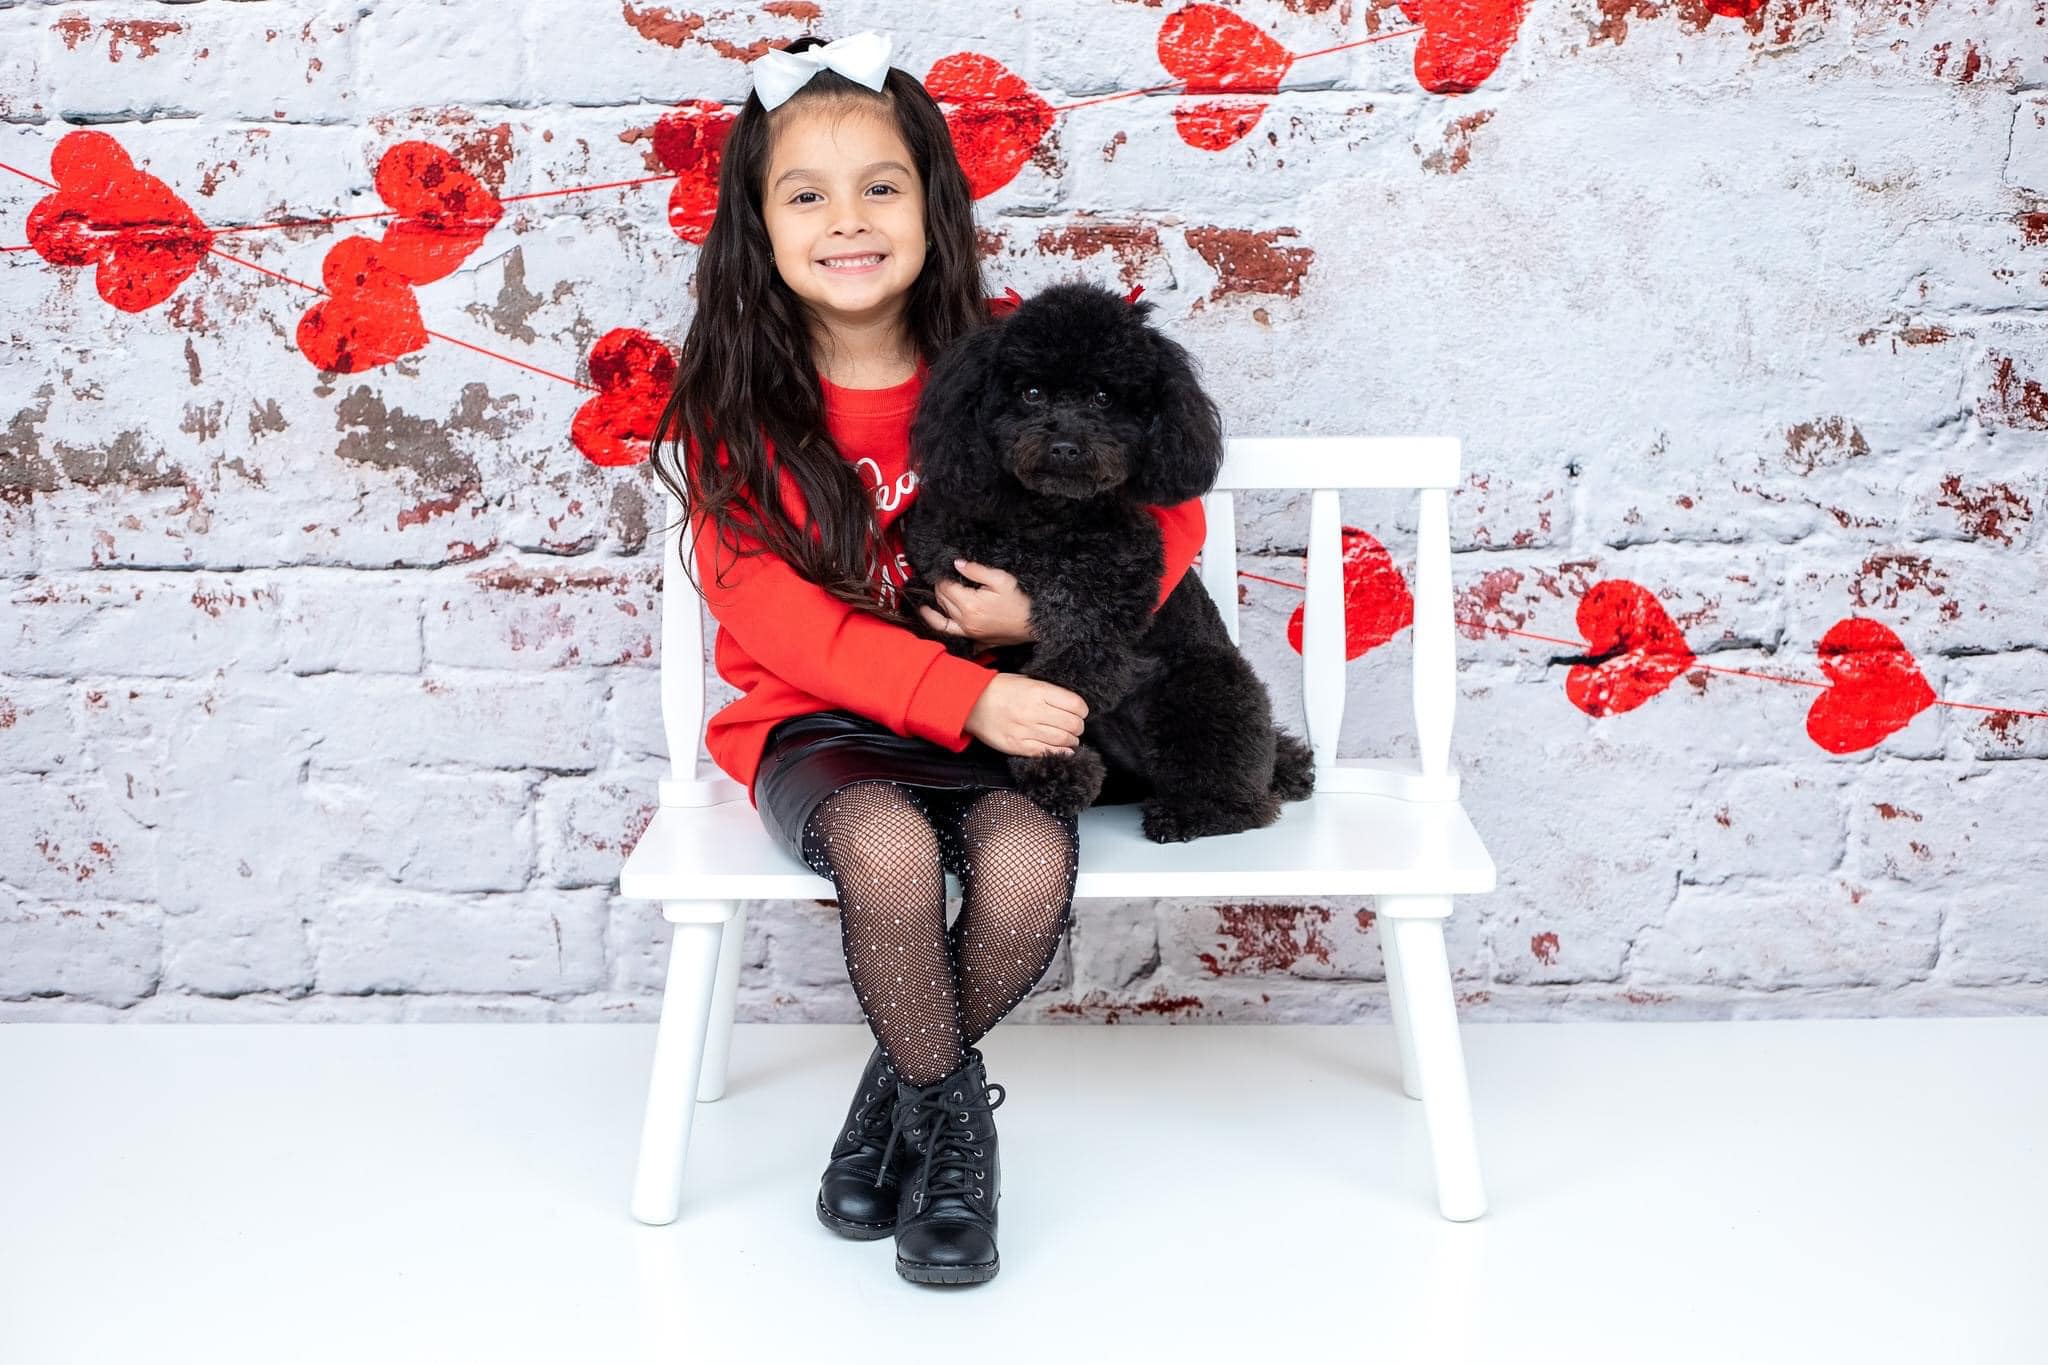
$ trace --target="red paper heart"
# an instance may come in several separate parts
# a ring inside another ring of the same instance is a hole
[[[438,280],[458,269],[496,224],[504,212],[500,201],[449,152],[425,141],[405,141],[389,147],[380,159],[374,182],[382,200],[400,213],[384,230],[380,256],[386,266],[418,285]]]
[[[668,399],[678,364],[673,351],[657,338],[639,329],[623,327],[609,331],[594,344],[589,361],[590,375],[601,391],[582,405],[572,421],[572,442],[592,463],[602,466],[624,466],[646,462],[658,419]]]
[[[1291,53],[1268,35],[1228,10],[1212,4],[1191,4],[1171,13],[1162,24],[1156,43],[1159,60],[1190,95],[1237,92],[1273,95],[1294,60]],[[1264,99],[1180,101],[1172,111],[1178,133],[1190,145],[1210,152],[1224,149],[1250,132],[1267,106]]]
[[[1516,36],[1529,0],[1397,0],[1405,15],[1426,30],[1415,51],[1414,67],[1419,84],[1428,91],[1439,94],[1472,92],[1495,72]]]
[[[1624,580],[1608,580],[1593,585],[1582,598],[1576,613],[1578,629],[1598,663],[1574,665],[1566,677],[1566,692],[1573,704],[1590,716],[1602,717],[1630,711],[1660,693],[1693,664],[1695,655],[1656,597],[1640,585]]]
[[[215,235],[164,181],[135,168],[126,151],[108,134],[88,129],[66,133],[50,155],[57,190],[37,203],[28,217],[26,231],[30,244],[50,264],[74,267],[97,265],[95,288],[106,302],[123,311],[139,312],[165,300],[191,275],[210,248]]]
[[[1893,631],[1875,620],[1851,617],[1837,623],[1823,637],[1816,648],[1820,667],[1832,685],[1816,699],[1805,721],[1808,734],[1822,749],[1838,754],[1869,748],[1901,729],[1937,699],[1914,659]]]
[[[1384,546],[1375,537],[1357,528],[1345,527],[1342,534],[1345,636],[1345,658],[1354,659],[1387,641],[1413,622],[1413,596]],[[1297,653],[1302,649],[1302,629],[1306,603],[1295,608],[1287,625],[1287,638]]]
[[[330,296],[314,304],[301,318],[296,335],[298,347],[322,371],[356,373],[387,363],[426,345],[429,339],[409,280],[388,262],[379,244],[354,236],[336,243],[326,255],[321,273]]]
[[[681,238],[697,246],[704,243],[716,209],[718,179],[724,145],[736,117],[719,102],[694,99],[663,115],[652,130],[651,142],[658,161],[679,176],[671,190],[668,209],[670,227]]]
[[[934,63],[923,82],[933,99],[948,107],[946,115],[956,154],[967,175],[972,196],[978,199],[1005,187],[1034,154],[1056,118],[1049,105],[998,61],[973,52],[946,55]]]

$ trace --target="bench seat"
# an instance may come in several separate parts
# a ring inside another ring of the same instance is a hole
[[[1335,791],[1284,804],[1280,820],[1265,828],[1171,844],[1155,843],[1142,835],[1138,804],[1093,806],[1080,816],[1079,837],[1082,858],[1074,898],[1408,895],[1477,894],[1495,889],[1495,867],[1459,801],[1413,802],[1376,794]],[[630,898],[669,901],[833,898],[833,884],[793,859],[763,827],[759,814],[741,795],[706,807],[662,806],[621,870],[620,893]],[[948,874],[949,892],[960,895],[957,879]]]

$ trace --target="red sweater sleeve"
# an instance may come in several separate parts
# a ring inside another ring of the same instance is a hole
[[[965,720],[997,671],[951,654],[944,645],[855,608],[803,577],[773,552],[737,557],[730,541],[719,547],[717,532],[701,516],[693,520],[695,565],[707,608],[752,660],[809,694],[878,721],[897,733],[924,738],[958,753],[972,740],[964,731]]]
[[[1198,497],[1169,507],[1151,506],[1146,507],[1159,523],[1163,540],[1165,565],[1156,611],[1162,606],[1188,570],[1206,538],[1206,522],[1203,501]]]

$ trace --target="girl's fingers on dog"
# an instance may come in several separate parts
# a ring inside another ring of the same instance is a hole
[[[1088,706],[1086,700],[1078,694],[1054,684],[1045,684],[1046,689],[1045,698],[1051,705],[1076,716],[1085,719],[1088,713]]]

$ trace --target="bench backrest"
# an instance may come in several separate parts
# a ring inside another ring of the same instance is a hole
[[[1309,742],[1315,754],[1318,790],[1370,791],[1412,800],[1453,800],[1458,787],[1448,759],[1456,693],[1454,637],[1449,572],[1448,496],[1461,478],[1461,442],[1455,437],[1231,437],[1217,483],[1204,500],[1208,532],[1197,571],[1235,642],[1239,641],[1235,494],[1242,490],[1296,490],[1310,493],[1310,519],[1302,632],[1303,696]],[[1413,489],[1419,499],[1411,683],[1418,760],[1412,765],[1336,761],[1345,690],[1345,635],[1340,491],[1348,489]],[[698,758],[705,726],[702,601],[682,566],[695,551],[678,501],[670,493],[664,541],[661,703],[672,777],[661,784],[661,804],[693,807],[748,797],[739,784]]]

